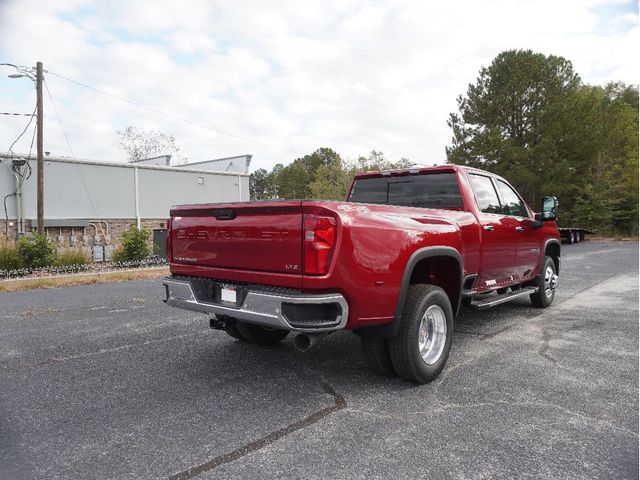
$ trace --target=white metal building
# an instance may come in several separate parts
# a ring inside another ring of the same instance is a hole
[[[209,168],[199,168],[197,164],[174,167],[128,163],[99,162],[58,157],[46,157],[44,164],[44,214],[46,234],[62,247],[84,246],[91,247],[95,242],[118,243],[119,234],[132,224],[150,227],[155,230],[163,229],[171,206],[180,204],[242,201],[249,200],[249,176],[247,172],[227,171],[214,171]],[[36,161],[32,158],[28,161],[0,154],[0,197],[4,200],[0,233],[12,239],[36,227]]]

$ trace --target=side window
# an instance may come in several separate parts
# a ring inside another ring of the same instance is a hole
[[[497,179],[497,187],[500,193],[503,203],[504,214],[512,216],[523,217],[528,217],[527,211],[522,201],[512,188],[507,184]]]
[[[498,214],[502,213],[501,208],[496,191],[490,178],[485,176],[480,175],[470,174],[469,176],[475,195],[479,209],[485,213]]]

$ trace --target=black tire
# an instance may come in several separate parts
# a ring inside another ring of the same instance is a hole
[[[507,293],[508,289],[508,287],[506,288],[501,288],[497,289],[496,293],[500,295],[506,293]]]
[[[569,234],[567,238],[567,242],[568,244],[572,244],[574,243],[574,239],[573,232],[569,232]]]
[[[398,335],[388,341],[390,357],[394,369],[397,375],[410,381],[423,384],[432,381],[439,375],[447,361],[453,335],[454,325],[452,308],[448,297],[442,288],[431,285],[412,285],[408,291]],[[446,328],[443,348],[432,364],[425,363],[419,349],[419,333],[421,321],[427,310],[433,306],[439,306],[438,312],[444,314],[444,324]]]
[[[575,243],[579,243],[580,241],[580,232],[575,232]]]
[[[552,303],[555,296],[555,289],[550,289],[550,295],[547,294],[547,283],[545,279],[546,272],[548,268],[551,268],[554,275],[557,273],[555,264],[552,258],[548,256],[546,256],[541,269],[537,285],[538,291],[530,296],[531,301],[534,306],[540,308],[548,308]]]
[[[235,326],[240,336],[247,342],[259,345],[272,345],[277,343],[284,339],[288,335],[289,331],[266,327],[258,325],[237,321]]]
[[[372,371],[379,375],[390,377],[396,376],[396,374],[392,364],[386,339],[375,337],[361,337],[361,339],[363,354]]]

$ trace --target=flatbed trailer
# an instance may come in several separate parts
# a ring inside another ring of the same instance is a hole
[[[568,244],[578,243],[585,240],[585,234],[593,234],[596,232],[592,229],[579,227],[564,227],[562,228],[557,228],[563,240]]]

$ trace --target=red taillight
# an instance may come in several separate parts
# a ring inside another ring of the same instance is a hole
[[[323,275],[328,272],[335,243],[336,225],[335,219],[330,217],[307,214],[304,217],[304,268],[305,274],[314,275]]]

